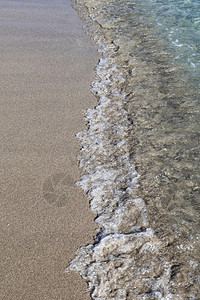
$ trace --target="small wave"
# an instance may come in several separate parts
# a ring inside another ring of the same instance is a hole
[[[88,128],[78,133],[82,148],[79,159],[80,165],[86,173],[78,184],[87,192],[90,199],[90,207],[97,215],[95,222],[99,225],[98,233],[94,239],[94,243],[78,250],[77,254],[70,265],[70,269],[78,271],[88,282],[91,293],[92,299],[132,299],[136,297],[140,299],[148,299],[152,297],[156,299],[174,299],[168,289],[172,265],[161,256],[161,242],[156,238],[153,229],[149,227],[146,205],[141,198],[134,198],[134,191],[137,187],[138,175],[133,164],[130,163],[127,136],[129,122],[127,112],[122,108],[127,96],[121,93],[124,81],[123,74],[119,71],[117,63],[113,57],[115,46],[111,45],[106,46],[106,42],[101,40],[99,43],[103,56],[96,69],[99,79],[93,83],[92,91],[98,96],[99,102],[97,108],[87,110],[85,118],[88,123]]]
[[[166,240],[160,240],[149,223],[147,207],[144,201],[137,193],[139,176],[130,158],[129,139],[129,128],[131,124],[125,106],[128,99],[125,89],[126,79],[126,70],[122,71],[116,58],[118,49],[117,43],[110,42],[101,34],[93,32],[102,56],[96,68],[97,79],[92,84],[92,91],[98,99],[98,105],[93,109],[88,109],[84,115],[89,127],[77,134],[81,144],[82,149],[78,159],[81,167],[85,173],[78,184],[87,194],[90,200],[90,207],[97,215],[95,221],[98,225],[97,233],[94,239],[94,243],[83,247],[78,250],[75,257],[70,264],[70,269],[79,272],[88,283],[92,299],[99,300],[168,299],[184,299],[184,288],[186,284],[193,285],[193,280],[189,271],[186,277],[177,278],[181,272],[182,266],[165,257],[167,244]],[[89,12],[90,18],[97,24],[97,19]],[[196,261],[190,263],[196,269]],[[181,273],[186,274],[185,270]],[[194,297],[190,299],[198,299]]]

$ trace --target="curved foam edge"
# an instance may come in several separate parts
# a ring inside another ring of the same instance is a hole
[[[169,285],[171,270],[171,266],[161,254],[162,245],[155,235],[153,229],[149,227],[148,218],[145,202],[140,198],[134,196],[134,190],[138,187],[137,183],[139,176],[129,158],[129,150],[127,138],[127,133],[129,124],[127,112],[123,108],[126,98],[122,87],[125,80],[119,69],[114,57],[115,45],[108,45],[105,40],[99,39],[98,43],[102,56],[96,69],[98,78],[92,85],[92,91],[98,98],[98,105],[93,109],[88,109],[85,116],[89,127],[76,135],[80,140],[82,148],[79,158],[80,166],[85,172],[78,184],[86,191],[90,200],[90,207],[97,215],[95,220],[99,228],[93,244],[80,248],[70,264],[70,269],[78,271],[88,283],[92,299],[114,299],[118,300],[133,299],[176,299],[169,291]]]

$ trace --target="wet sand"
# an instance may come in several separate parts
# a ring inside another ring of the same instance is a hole
[[[40,1],[36,0],[6,1],[0,0],[0,47],[1,57],[0,80],[1,107],[0,112],[0,155],[1,159],[0,174],[1,185],[0,208],[0,250],[1,254],[0,263],[0,278],[1,282],[0,299],[47,300],[61,299],[70,300],[90,300],[89,295],[86,291],[86,283],[75,273],[68,273],[64,272],[70,260],[74,257],[76,249],[92,241],[95,227],[93,220],[94,216],[89,209],[88,201],[82,190],[74,185],[74,181],[78,180],[80,176],[80,171],[77,165],[76,157],[79,152],[79,143],[74,134],[84,128],[81,110],[96,105],[96,100],[88,90],[91,82],[94,77],[93,69],[98,59],[96,49],[82,29],[82,24],[68,0]]]

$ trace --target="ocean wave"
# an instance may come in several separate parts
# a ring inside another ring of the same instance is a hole
[[[98,105],[93,109],[88,109],[84,115],[88,125],[86,129],[77,134],[82,148],[79,158],[80,166],[85,173],[78,183],[87,194],[90,200],[90,207],[97,215],[95,221],[98,225],[97,233],[94,239],[94,243],[83,247],[78,250],[76,256],[70,264],[70,269],[78,271],[88,283],[92,299],[99,300],[109,300],[114,299],[118,300],[145,299],[185,299],[185,285],[193,285],[194,279],[189,272],[180,272],[182,266],[165,256],[166,249],[171,242],[170,239],[161,240],[155,233],[148,219],[148,210],[144,200],[138,196],[137,190],[139,186],[138,180],[140,176],[136,171],[131,158],[129,139],[129,131],[132,124],[125,106],[128,100],[125,87],[128,70],[122,70],[116,58],[118,54],[118,47],[117,43],[107,40],[96,23],[98,28],[96,33],[91,29],[102,56],[96,68],[97,79],[92,83],[92,91],[98,99]],[[89,15],[92,22],[97,23],[95,16],[90,11],[85,15]],[[190,299],[197,299],[194,292]],[[196,269],[196,261],[190,264]]]

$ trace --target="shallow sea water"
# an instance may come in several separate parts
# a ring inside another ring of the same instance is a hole
[[[97,213],[96,221],[99,228],[93,244],[80,248],[71,264],[71,269],[75,269],[87,280],[93,299],[199,299],[199,218],[200,210],[199,187],[199,147],[200,65],[200,1],[190,0],[122,0],[117,1],[109,0],[74,0],[75,7],[86,24],[85,29],[97,43],[102,56],[96,69],[97,76],[91,89],[98,99],[98,107],[87,111],[85,117],[88,123],[88,128],[78,134],[82,147],[79,162],[85,173],[79,184],[87,192],[91,202],[91,209]]]

